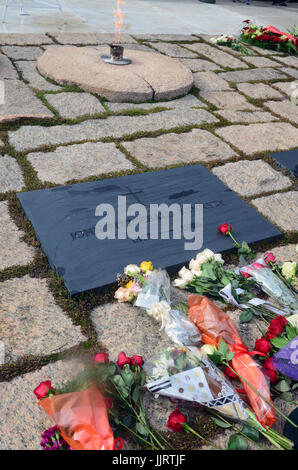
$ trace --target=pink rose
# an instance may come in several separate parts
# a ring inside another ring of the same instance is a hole
[[[264,259],[267,265],[268,264],[271,263],[269,262],[275,263],[276,259],[272,252],[271,252],[264,254]]]
[[[33,391],[36,396],[39,400],[44,398],[51,394],[52,396],[54,391],[54,390],[51,384],[51,382],[50,380],[46,380],[48,381],[41,382]]]

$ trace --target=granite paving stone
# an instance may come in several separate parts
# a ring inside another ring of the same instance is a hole
[[[271,59],[264,57],[255,57],[245,56],[245,60],[249,63],[255,67],[280,67],[283,65]]]
[[[36,61],[15,61],[16,66],[23,76],[24,80],[28,82],[30,86],[42,90],[48,90],[55,91],[62,90],[60,86],[52,84],[52,83],[41,76],[38,71],[36,67]]]
[[[264,103],[264,106],[268,108],[274,113],[285,119],[286,119],[294,123],[298,124],[298,106],[292,102],[287,100],[280,102],[272,101],[268,101]],[[297,132],[298,134],[298,129]]]
[[[18,77],[17,71],[9,59],[9,58],[2,54],[0,54],[0,78],[1,80],[8,79],[17,79]]]
[[[287,74],[296,79],[298,79],[298,70],[294,68],[289,67],[285,67],[281,69],[283,70],[282,71]]]
[[[231,88],[227,82],[221,77],[217,74],[211,71],[206,72],[198,72],[193,74],[195,87],[199,88],[200,92],[207,91],[216,91],[231,90]]]
[[[240,110],[257,110],[257,108],[246,100],[244,96],[234,91],[228,92],[215,91],[217,92],[201,92],[200,95],[204,100],[208,101],[214,105],[219,109]]]
[[[185,65],[190,68],[192,72],[207,71],[223,70],[221,69],[223,68],[213,62],[207,60],[201,59],[180,59],[181,62]]]
[[[262,81],[268,81],[287,78],[285,74],[278,70],[271,68],[260,68],[262,67],[254,69],[224,72],[219,73],[220,77],[228,81],[239,83],[241,82]]]
[[[14,60],[35,60],[40,56],[42,55],[44,51],[40,47],[34,46],[30,46],[26,47],[22,46],[3,46],[1,49],[7,56]]]
[[[0,193],[11,191],[21,191],[25,185],[23,177],[22,172],[16,160],[10,156],[6,155],[0,157]]]
[[[286,262],[287,261],[298,261],[298,254],[296,251],[296,245],[294,244],[290,244],[286,245],[280,246],[275,247],[271,250],[276,258],[277,262],[282,263]],[[260,256],[264,253],[259,253],[258,256],[260,255]]]
[[[270,86],[266,84],[262,83],[253,83],[255,84],[247,83],[240,83],[236,85],[238,90],[251,98],[256,99],[283,99],[283,96],[276,90]],[[274,86],[276,86],[276,83],[274,83]],[[289,86],[289,84],[286,85]]]
[[[10,217],[8,208],[8,204],[5,200],[0,203],[0,222],[1,226],[0,237],[0,270],[2,270],[15,265],[26,265],[33,261],[34,255],[34,249],[21,240],[25,234],[23,231],[19,230]]]
[[[226,120],[233,123],[258,123],[267,122],[278,121],[279,119],[268,112],[259,111],[251,112],[244,111],[224,110],[220,110],[218,111],[214,111],[215,114],[220,116]]]
[[[109,136],[118,138],[126,135],[130,135],[139,132],[149,132],[161,129],[170,129],[187,125],[218,122],[218,119],[203,109],[181,109],[177,110],[172,110],[140,116],[113,116],[106,119],[94,120],[85,121],[79,124],[48,127],[38,126],[23,126],[19,129],[15,131],[9,131],[9,141],[18,151],[36,148],[43,145],[56,145],[87,140],[98,140]]]
[[[187,108],[206,107],[207,105],[191,94],[189,94],[183,97],[168,101],[162,101],[151,103],[115,103],[107,102],[106,104],[110,111],[116,112],[120,112],[124,110],[140,109],[151,110],[157,107],[170,108],[176,109]]]
[[[50,417],[38,406],[38,401],[34,395],[33,391],[42,381],[51,380],[53,386],[60,387],[77,374],[82,368],[82,364],[78,359],[66,360],[61,360],[49,364],[36,371],[25,374],[15,378],[9,382],[0,382],[0,422],[6,425],[0,427],[0,450],[41,450],[40,442],[42,433],[54,424]]]
[[[91,320],[96,330],[98,342],[109,352],[111,360],[117,359],[119,352],[124,351],[129,356],[136,354],[143,356],[145,361],[152,359],[160,350],[168,346],[170,342],[164,331],[160,331],[160,323],[149,317],[145,310],[126,303],[118,303],[117,302],[103,305],[95,308],[91,313]]]
[[[213,168],[212,172],[231,189],[242,196],[250,197],[259,194],[284,189],[291,186],[292,184],[291,180],[280,172],[276,171],[267,163],[261,160],[256,160],[252,161],[246,160],[241,160],[241,161],[229,163]]]
[[[277,225],[282,231],[297,232],[298,208],[298,191],[288,191],[290,192],[279,193],[255,199],[251,201],[252,205],[256,207],[258,211],[262,213],[265,217],[275,225]]]
[[[195,36],[197,35],[185,34],[138,34],[133,36],[138,40],[147,41],[157,41],[155,42],[163,41],[167,42],[175,41],[179,42],[180,41],[186,41],[190,42],[200,40]]]
[[[121,143],[131,154],[135,158],[145,165],[151,167],[160,167],[180,163],[189,163],[199,161],[224,160],[238,155],[226,144],[209,132],[204,130],[194,129],[191,132],[179,134],[172,133],[163,135],[155,138],[143,138],[128,142]]]
[[[250,48],[251,49],[255,51],[259,54],[263,56],[273,55],[274,56],[279,56],[284,54],[275,50],[271,50],[269,49],[263,48],[256,46],[249,46]]]
[[[298,68],[298,58],[294,56],[288,56],[284,57],[278,57],[278,60],[288,66],[294,67]]]
[[[87,340],[82,334],[79,326],[75,326],[69,318],[55,302],[52,294],[47,286],[47,281],[43,279],[32,278],[28,275],[21,278],[16,278],[5,281],[1,283],[0,297],[1,308],[0,315],[0,337],[5,345],[5,360],[7,364],[25,355],[48,355],[68,349]]]
[[[233,69],[244,68],[248,68],[247,64],[230,54],[204,43],[196,43],[187,45],[187,48],[198,53],[203,55],[208,58],[212,60],[217,64],[221,66]]]
[[[294,81],[290,82],[276,82],[272,85],[277,88],[289,97],[292,97],[296,89],[297,91],[298,89],[298,81]]]
[[[27,34],[15,33],[0,33],[0,45],[10,45],[27,46],[31,46],[36,45],[38,46],[42,44],[49,44],[53,43],[52,39],[45,34],[33,34],[25,33]]]
[[[0,122],[7,122],[22,118],[32,118],[39,119],[52,117],[53,113],[38,99],[30,88],[23,82],[19,80],[4,80],[5,100],[4,104],[0,105]]]
[[[253,155],[254,153],[267,151],[280,150],[286,150],[298,146],[298,134],[297,129],[290,124],[286,123],[264,123],[260,124],[240,125],[227,126],[221,129],[217,129],[215,132],[220,136],[240,150],[248,155]]]
[[[51,33],[51,34],[57,42],[61,44],[82,45],[90,45],[105,44],[109,44],[114,42],[115,38],[113,33],[100,33],[92,32],[88,33],[70,32],[60,32],[56,33]],[[121,33],[121,43],[138,43],[131,35],[125,33]]]
[[[115,172],[134,168],[131,162],[127,160],[123,154],[116,147],[114,143],[94,143],[88,142],[88,143],[66,146],[62,146],[51,152],[44,153],[42,152],[31,153],[26,156],[36,171],[40,180],[52,182],[58,184],[62,184],[73,179],[79,180],[89,176]]]
[[[105,112],[105,109],[98,99],[94,96],[88,93],[66,92],[54,94],[48,94],[46,97],[47,101],[56,109],[61,117],[68,119],[74,119],[74,118],[86,115],[92,115]]]
[[[174,58],[197,58],[197,54],[194,53],[185,48],[180,46],[176,44],[159,42],[154,42],[156,43],[149,43],[149,44],[160,52]]]

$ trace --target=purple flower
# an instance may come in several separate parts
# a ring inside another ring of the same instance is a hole
[[[57,426],[53,426],[42,433],[42,439],[40,444],[44,451],[45,450],[72,450],[62,437],[60,435]]]

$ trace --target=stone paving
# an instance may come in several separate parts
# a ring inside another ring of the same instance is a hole
[[[122,40],[132,50],[154,50],[174,58],[193,72],[194,87],[186,96],[170,101],[112,103],[93,93],[47,80],[37,71],[36,62],[43,52],[63,45],[101,47],[112,39],[108,34],[59,33],[30,35],[0,34],[0,79],[5,81],[5,102],[0,107],[0,339],[5,345],[5,364],[0,370],[0,423],[0,449],[39,449],[40,433],[51,424],[38,407],[32,391],[41,380],[49,379],[58,385],[71,375],[76,360],[81,360],[81,353],[97,341],[97,348],[109,351],[113,360],[122,349],[129,354],[142,354],[146,360],[169,341],[155,322],[138,309],[87,295],[83,298],[69,299],[45,261],[39,245],[32,236],[30,225],[18,208],[15,199],[16,192],[64,184],[73,180],[80,181],[198,162],[205,166],[282,231],[285,236],[273,250],[281,261],[296,258],[295,243],[287,240],[297,232],[298,200],[295,181],[270,158],[270,152],[298,148],[297,109],[292,93],[297,87],[298,71],[297,58],[253,47],[254,56],[246,57],[227,48],[213,46],[207,36],[176,35],[138,36],[123,35]],[[159,404],[146,397],[154,423],[162,430],[166,416],[175,406],[164,400]],[[254,320],[242,334],[248,347],[252,347],[259,330]],[[185,300],[187,294],[173,290],[174,301]],[[227,432],[218,437],[220,446],[226,446]],[[231,317],[239,324],[239,311],[230,311]],[[72,361],[62,359],[64,353],[71,353]],[[17,368],[16,361],[25,360],[23,369]],[[36,365],[32,368],[27,368],[30,357]]]

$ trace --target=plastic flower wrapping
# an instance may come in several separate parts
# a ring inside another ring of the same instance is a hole
[[[217,348],[222,339],[226,342],[231,352],[235,352],[234,356],[231,361],[232,367],[239,376],[244,389],[252,408],[261,424],[271,427],[275,423],[276,419],[274,409],[250,387],[247,383],[248,382],[269,401],[271,401],[270,393],[270,389],[264,375],[254,360],[250,356],[246,347],[243,343],[236,327],[230,317],[206,297],[194,294],[188,297],[188,317],[193,321],[200,331],[202,335],[202,342],[213,345]]]
[[[298,302],[294,295],[288,287],[284,284],[280,278],[276,276],[274,272],[267,266],[262,257],[252,264],[241,268],[241,272],[253,277],[262,290],[268,295],[272,298],[276,300],[279,304],[290,308],[293,312],[298,312]]]
[[[166,396],[176,400],[199,404],[215,410],[226,416],[235,420],[246,420],[247,416],[244,403],[220,370],[196,347],[170,347],[160,352],[158,358],[145,365],[145,369],[149,377],[149,381],[146,386],[148,390],[154,394]]]

